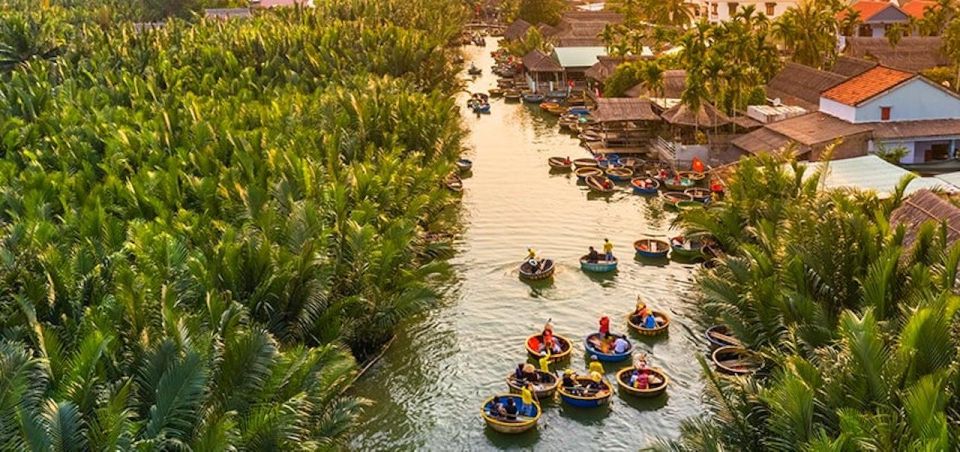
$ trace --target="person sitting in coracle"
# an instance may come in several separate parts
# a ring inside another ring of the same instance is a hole
[[[596,249],[592,246],[590,246],[589,249],[587,257],[587,261],[590,263],[596,263],[600,258],[599,254]]]
[[[580,389],[574,371],[571,369],[566,369],[561,380],[561,384],[565,390],[575,395],[580,393]]]
[[[521,373],[522,377],[525,382],[539,382],[539,376],[536,372],[536,369],[534,365],[529,363],[525,363],[522,367]]]
[[[622,354],[626,353],[630,350],[631,346],[629,342],[625,338],[625,337],[621,335],[615,339],[613,346],[614,353],[618,354]]]
[[[505,416],[506,420],[511,421],[517,421],[518,408],[513,398],[508,398],[505,407]]]

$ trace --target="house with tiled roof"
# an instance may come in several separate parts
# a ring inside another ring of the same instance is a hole
[[[939,7],[937,2],[932,0],[912,0],[901,4],[900,9],[909,16],[915,19],[923,19],[926,13],[931,10],[935,10]]]
[[[725,22],[729,20],[740,11],[749,6],[753,6],[756,12],[763,15],[772,20],[780,16],[789,9],[794,7],[799,4],[799,0],[704,0],[696,3],[692,2],[697,8],[697,15],[706,19],[712,23],[716,23]]]
[[[861,0],[851,4],[849,8],[858,13],[860,25],[857,30],[857,36],[864,37],[871,37],[880,38],[885,36],[885,32],[887,27],[894,24],[908,24],[909,16],[896,3],[884,1]],[[843,21],[849,13],[846,8],[837,14],[837,19]]]
[[[892,46],[887,38],[855,37],[847,37],[843,39],[843,56],[872,61],[881,65],[908,72],[920,72],[927,69],[938,67],[950,66],[951,62],[944,51],[943,39],[939,36],[908,36],[902,38],[896,46]]]
[[[901,148],[907,152],[900,163],[911,164],[954,158],[960,137],[960,96],[920,75],[881,66],[877,66],[826,89],[820,94],[819,111],[769,124],[760,129],[737,138],[731,144],[746,153],[773,152],[791,148],[802,158],[817,159],[826,148],[834,146],[834,158],[847,158],[881,150]]]

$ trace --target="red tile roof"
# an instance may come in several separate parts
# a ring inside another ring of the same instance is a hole
[[[912,73],[900,71],[881,66],[877,66],[834,87],[822,93],[822,97],[839,102],[846,105],[855,106],[891,89],[904,82],[916,76]]]
[[[900,7],[908,15],[918,19],[923,19],[928,7],[933,8],[937,8],[937,2],[929,0],[913,0]]]
[[[863,0],[854,3],[849,7],[859,12],[861,22],[867,22],[875,15],[889,7],[897,7],[890,2],[882,1]],[[837,14],[837,18],[841,20],[845,18],[847,14],[847,9],[843,9]]]

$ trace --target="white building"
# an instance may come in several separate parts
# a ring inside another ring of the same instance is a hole
[[[949,160],[957,157],[957,144],[960,139],[960,96],[920,75],[877,66],[821,92],[817,112],[768,124],[762,128],[734,139],[731,144],[745,153],[776,152],[794,145],[799,157],[817,161],[825,150],[832,147],[834,158],[849,158],[883,150],[906,149],[906,155],[899,161],[905,165]]]
[[[725,0],[705,0],[700,3],[699,15],[706,18],[710,22],[714,23],[727,21],[739,11],[742,11],[745,6],[752,5],[755,9],[756,13],[763,14],[771,19],[778,17],[790,8],[795,6],[800,2],[797,0],[741,0],[737,1]]]

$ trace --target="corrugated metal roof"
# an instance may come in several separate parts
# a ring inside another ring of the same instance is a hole
[[[865,156],[826,162],[817,162],[803,163],[809,167],[804,178],[811,177],[817,170],[827,165],[826,172],[822,187],[826,189],[833,189],[846,188],[873,191],[882,196],[888,196],[893,193],[903,176],[913,173],[886,161],[874,155]],[[951,192],[958,192],[958,187],[937,178],[930,177],[922,178],[918,177],[910,182],[906,190],[906,195],[922,189],[939,189]]]
[[[935,177],[955,186],[960,187],[960,172],[952,172],[948,173],[935,176]]]
[[[606,47],[557,47],[553,50],[557,60],[563,68],[569,68],[590,67],[598,62],[598,57],[607,55]]]

